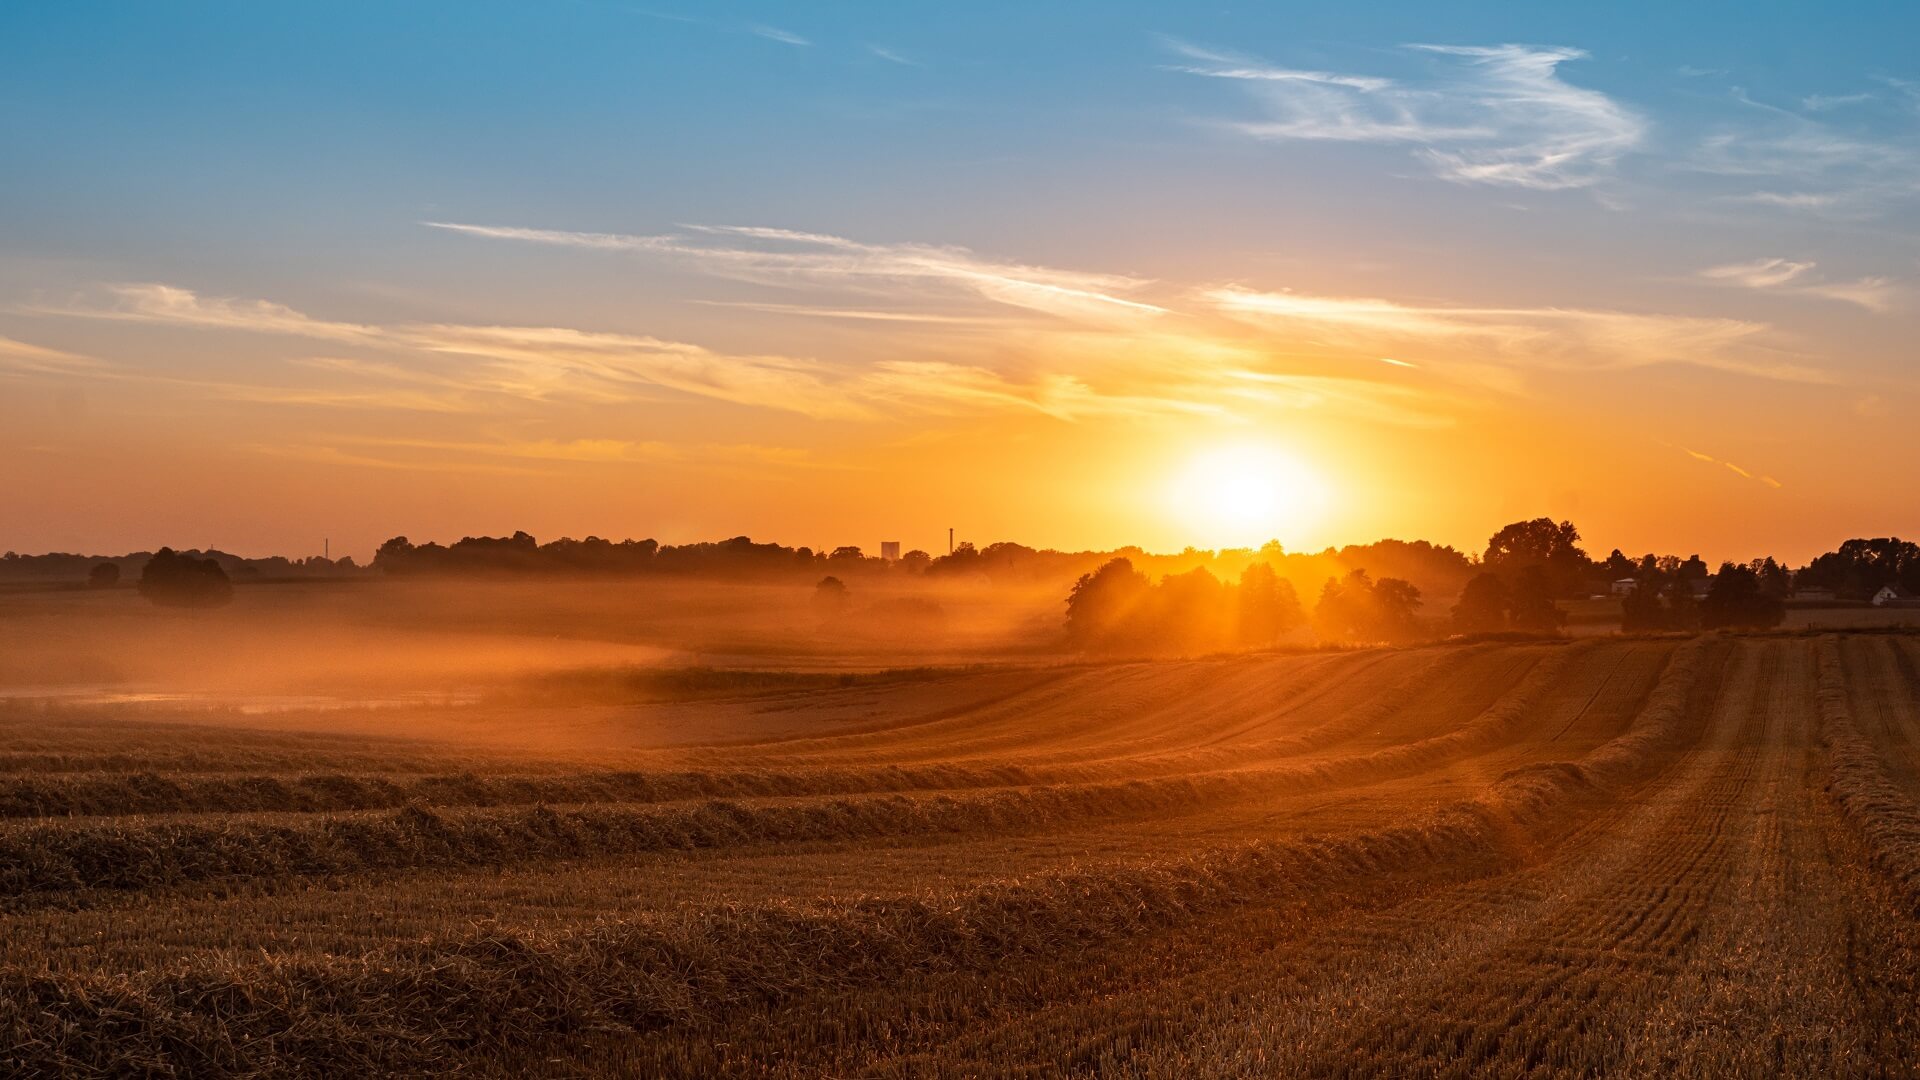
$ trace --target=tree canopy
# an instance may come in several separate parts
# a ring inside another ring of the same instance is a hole
[[[1723,565],[1713,579],[1712,585],[1700,604],[1701,625],[1707,628],[1734,627],[1769,628],[1780,625],[1785,613],[1784,601],[1766,591],[1761,575],[1751,566],[1728,563]]]
[[[1491,536],[1482,559],[1483,566],[1506,579],[1510,587],[1515,584],[1520,573],[1529,568],[1537,570],[1550,596],[1566,596],[1578,593],[1590,572],[1591,563],[1583,549],[1577,545],[1581,534],[1571,521],[1554,522],[1550,517],[1510,523]]]
[[[1375,583],[1364,570],[1355,570],[1342,579],[1329,579],[1324,585],[1314,613],[1314,628],[1325,640],[1355,643],[1400,643],[1416,640],[1423,636],[1416,612],[1421,603],[1420,590],[1407,581],[1384,577]]]
[[[1203,567],[1167,576],[1156,583],[1125,558],[1116,558],[1078,579],[1067,598],[1067,627],[1069,639],[1082,649],[1157,652],[1202,652],[1271,646],[1305,621],[1293,586],[1263,563],[1247,567],[1237,584],[1225,584]]]
[[[138,587],[141,594],[156,605],[199,608],[220,606],[231,602],[234,589],[226,573],[215,560],[184,555],[163,547],[150,558],[143,570]]]
[[[1831,589],[1840,596],[1852,599],[1867,599],[1884,586],[1894,585],[1920,593],[1920,545],[1894,538],[1849,539],[1833,551],[1818,556],[1792,577],[1795,588],[1814,586]]]

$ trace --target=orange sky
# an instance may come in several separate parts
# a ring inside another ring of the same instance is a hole
[[[448,539],[475,531],[707,539],[742,533],[814,546],[896,539],[938,551],[950,523],[963,538],[1081,547],[1251,544],[1270,536],[1295,549],[1399,535],[1477,547],[1498,523],[1528,515],[1573,516],[1596,546],[1802,558],[1851,533],[1899,529],[1900,461],[1875,450],[1896,443],[1904,409],[1891,395],[1807,373],[1770,325],[1600,311],[1355,300],[1231,287],[1066,277],[1053,271],[998,266],[889,300],[886,320],[836,313],[702,310],[726,350],[649,338],[630,331],[469,322],[381,322],[146,286],[113,289],[36,314],[73,343],[59,352],[11,341],[5,424],[10,547],[106,550],[167,544],[302,554],[330,536],[337,551],[363,555],[389,534]],[[1279,467],[1307,475],[1312,491],[1257,491]]]
[[[1066,548],[1341,544],[1397,535],[1478,549],[1499,524],[1526,516],[1572,517],[1592,548],[1802,560],[1850,536],[1920,532],[1912,508],[1912,192],[1920,189],[1910,87],[1828,41],[1817,72],[1754,56],[1694,64],[1681,27],[1651,54],[1600,49],[1616,28],[1577,16],[1508,26],[1407,10],[1391,30],[1318,14],[1312,51],[1259,16],[1185,24],[1150,6],[1095,23],[1010,13],[1026,35],[1003,40],[929,14],[886,30],[916,44],[869,48],[830,25],[771,36],[577,6],[536,28],[571,50],[503,64],[533,28],[476,20],[470,49],[430,73],[390,63],[406,13],[360,10],[322,35],[306,13],[232,13],[141,25],[24,18],[0,49],[0,136],[32,157],[0,191],[0,549],[107,553],[172,544],[255,554],[370,553],[381,540],[507,533],[699,540],[739,535],[816,546],[1009,540]],[[264,71],[243,47],[277,34],[312,45]],[[141,66],[174,36],[199,42],[192,66]]]

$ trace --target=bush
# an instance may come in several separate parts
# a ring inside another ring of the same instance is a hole
[[[216,561],[210,558],[199,559],[162,547],[145,565],[138,588],[142,595],[157,605],[180,607],[217,607],[231,602],[233,590],[229,578]]]

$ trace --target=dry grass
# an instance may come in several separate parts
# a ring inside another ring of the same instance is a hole
[[[1920,1061],[1902,1003],[1915,991],[1914,890],[1920,879],[1920,817],[1897,757],[1920,695],[1904,638],[1719,637],[1479,643],[1425,649],[1092,666],[1017,677],[989,669],[857,680],[750,681],[752,702],[713,706],[715,745],[653,738],[649,714],[682,704],[633,705],[634,746],[593,755],[314,735],[228,718],[209,728],[76,708],[0,721],[0,966],[0,1071],[20,1076],[429,1074],[814,1075],[1749,1075],[1911,1072]],[[780,723],[751,727],[741,710],[774,710]]]
[[[1920,915],[1920,805],[1915,802],[1913,789],[1896,785],[1878,749],[1858,731],[1850,711],[1839,646],[1834,638],[1822,638],[1817,645],[1818,681],[1817,695],[1821,736],[1829,751],[1830,777],[1827,789],[1852,825],[1860,831],[1876,865],[1898,884],[1915,913]]]

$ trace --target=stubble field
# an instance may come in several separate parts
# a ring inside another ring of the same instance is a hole
[[[0,705],[0,1070],[19,1076],[372,1074],[806,1076],[1847,1075],[1908,1074],[1920,1066],[1914,1007],[1920,963],[1920,638],[1891,632],[1458,644],[1174,661],[939,667],[857,676],[700,676],[644,700],[503,698],[347,708],[216,709],[194,702],[17,695]]]

